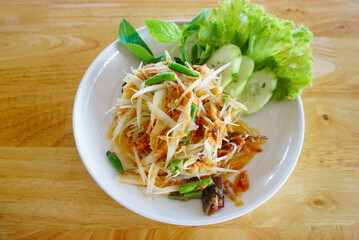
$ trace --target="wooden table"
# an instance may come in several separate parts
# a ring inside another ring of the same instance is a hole
[[[52,1],[0,0],[0,191],[0,239],[217,239],[359,239],[359,7],[359,1],[309,0],[282,1],[278,0],[257,0],[271,13],[309,26],[315,36],[313,45],[316,77],[313,87],[306,89],[302,96],[305,111],[306,127],[305,139],[302,153],[293,174],[277,194],[266,203],[247,215],[221,224],[199,227],[189,227],[173,226],[148,219],[131,212],[114,201],[98,186],[85,169],[76,149],[72,131],[72,108],[77,88],[86,70],[98,54],[116,38],[121,18],[127,18],[136,28],[144,25],[142,20],[147,18],[172,19],[191,19],[204,7],[208,8],[215,7],[217,1],[191,0],[177,1],[169,0],[144,1],[86,0]]]

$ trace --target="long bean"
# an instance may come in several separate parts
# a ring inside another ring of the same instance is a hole
[[[196,119],[195,118],[198,107],[194,104],[193,103],[191,107],[191,111],[190,115],[192,120]],[[186,145],[189,139],[189,136],[191,132],[189,130],[187,133],[187,137],[186,135],[181,141],[182,144],[185,145]]]
[[[181,140],[181,144],[184,145],[186,145],[189,140],[189,138],[191,131],[189,131],[187,132],[187,136],[186,136]]]
[[[109,151],[108,150],[106,154],[108,158],[112,164],[119,173],[124,174],[124,170],[121,162],[119,158],[113,153]]]
[[[178,63],[173,62],[169,62],[168,65],[169,68],[180,73],[182,73],[190,76],[197,77],[200,75],[195,71],[188,68]]]
[[[149,78],[145,81],[145,85],[150,85],[160,83],[167,81],[172,81],[176,79],[176,74],[172,72],[162,72],[164,73],[159,73]]]
[[[175,175],[179,172],[182,171],[182,160],[178,159],[175,159],[171,161],[169,165],[169,169],[171,173]]]
[[[194,104],[193,103],[191,107],[191,111],[190,115],[193,121],[195,118],[198,107]]]
[[[213,179],[210,177],[208,177],[208,178],[183,184],[180,187],[179,192],[182,194],[190,192],[197,190],[204,189],[209,186],[213,185],[214,183]]]
[[[178,192],[170,193],[168,196],[169,199],[173,199],[180,200],[184,201],[189,199],[200,198],[202,197],[203,191],[201,190],[196,190],[198,191],[194,191],[182,194]]]

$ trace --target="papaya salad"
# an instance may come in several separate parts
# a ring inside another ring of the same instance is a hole
[[[246,107],[230,94],[224,92],[221,83],[221,72],[229,67],[231,63],[226,64],[216,69],[209,68],[206,64],[202,65],[180,64],[174,62],[166,51],[164,60],[142,66],[125,75],[122,95],[115,105],[116,113],[113,122],[110,127],[109,136],[111,143],[107,154],[108,158],[119,172],[118,177],[119,182],[146,187],[146,196],[153,194],[166,194],[170,200],[186,200],[194,198],[202,198],[203,210],[209,216],[224,206],[224,197],[225,193],[238,206],[244,205],[240,195],[249,188],[247,172],[240,170],[261,150],[260,145],[268,139],[253,128],[249,127],[239,119],[241,112],[245,111]]]

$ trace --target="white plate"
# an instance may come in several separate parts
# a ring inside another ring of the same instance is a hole
[[[162,222],[180,225],[207,225],[226,221],[243,215],[258,207],[274,195],[285,182],[293,170],[300,154],[304,136],[304,117],[302,104],[299,96],[295,101],[271,102],[258,112],[243,118],[251,127],[255,127],[263,134],[270,138],[263,146],[263,152],[257,154],[245,168],[248,172],[249,177],[250,189],[243,194],[244,207],[237,207],[226,197],[225,202],[225,207],[210,217],[205,215],[202,210],[201,200],[192,200],[185,202],[170,200],[165,196],[156,195],[145,199],[143,188],[119,183],[115,179],[117,172],[105,156],[109,146],[109,142],[105,137],[114,114],[104,114],[115,104],[116,100],[121,94],[122,79],[126,72],[130,72],[131,67],[137,68],[140,62],[135,56],[118,41],[115,41],[102,52],[91,65],[84,76],[78,89],[74,105],[73,116],[73,127],[76,144],[82,160],[88,171],[102,189],[116,201],[127,208],[145,217]],[[176,44],[165,44],[159,43],[152,38],[146,28],[143,27],[137,30],[156,56],[163,54],[163,49],[170,49]],[[189,21],[179,20],[175,23],[182,24]]]

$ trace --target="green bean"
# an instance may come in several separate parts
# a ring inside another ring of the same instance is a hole
[[[201,190],[196,190],[198,191],[194,191],[182,194],[178,192],[174,192],[169,194],[168,197],[169,199],[173,199],[185,201],[189,199],[200,198],[202,197],[203,191]]]
[[[148,85],[160,83],[167,81],[172,81],[176,79],[176,74],[172,72],[162,72],[164,73],[159,73],[149,78],[145,81],[145,85]]]
[[[188,131],[187,134],[188,135],[184,137],[181,141],[182,144],[185,145],[186,145],[189,140],[189,138],[191,131]]]
[[[191,107],[191,111],[190,115],[193,120],[195,119],[195,117],[198,107],[194,104],[193,103]],[[189,130],[187,133],[187,136],[182,139],[181,143],[184,145],[186,145],[189,139],[189,136],[191,132]]]
[[[194,104],[193,103],[191,107],[191,111],[190,115],[193,120],[195,119],[196,114],[198,107]]]
[[[171,161],[169,165],[169,169],[173,175],[175,175],[179,172],[182,171],[182,160],[178,159],[175,159]]]
[[[169,62],[168,65],[169,68],[180,73],[182,73],[190,76],[197,77],[200,75],[195,71],[188,68],[178,63],[173,62]]]
[[[124,174],[124,170],[121,162],[119,158],[113,153],[109,151],[108,150],[106,154],[108,158],[112,164],[119,173]]]
[[[200,180],[187,183],[181,185],[179,191],[181,194],[190,192],[201,189],[205,189],[205,188],[214,184],[214,183],[211,177],[210,177]]]

